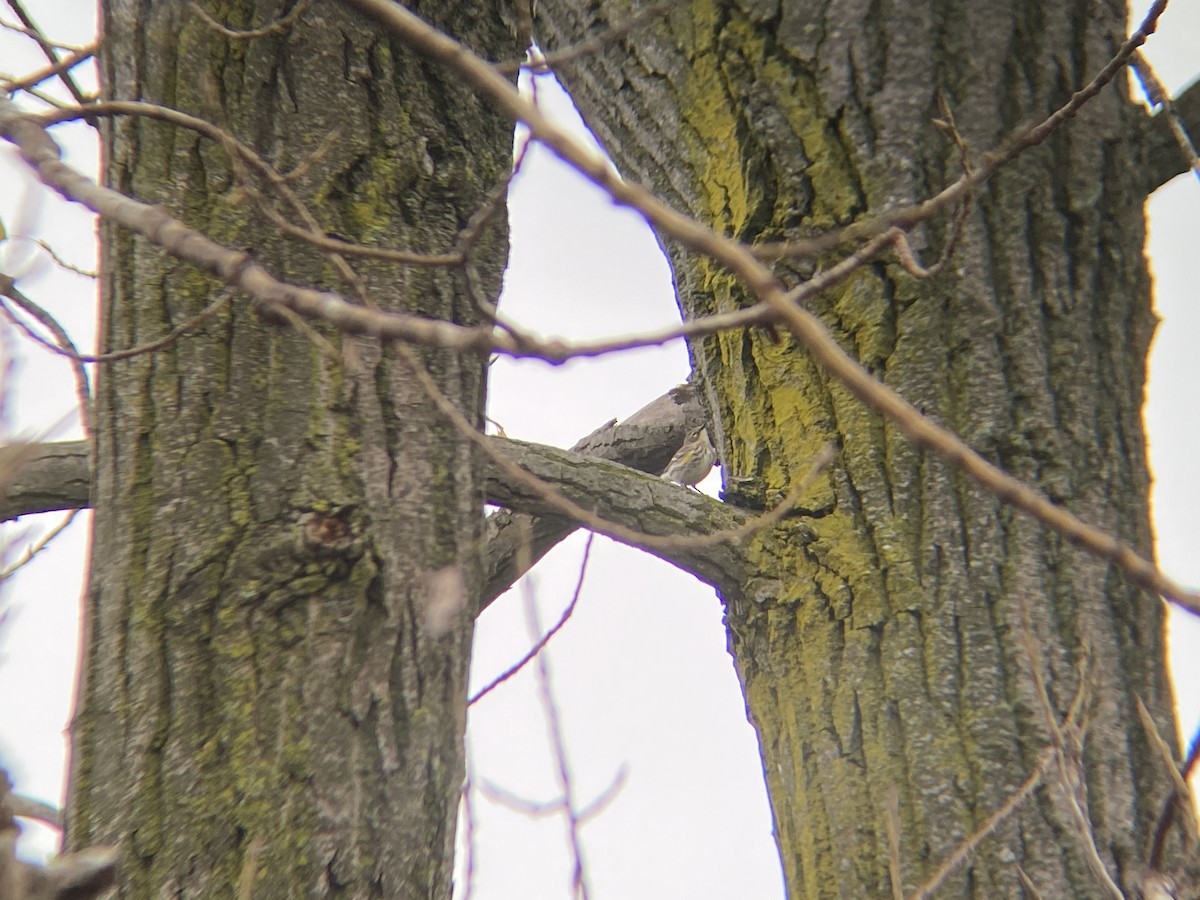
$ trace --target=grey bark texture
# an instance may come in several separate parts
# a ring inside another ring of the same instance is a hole
[[[80,708],[75,723],[67,836],[70,847],[116,842],[124,851],[119,897],[448,897],[450,890],[456,808],[463,772],[466,684],[472,629],[468,605],[482,584],[483,495],[478,454],[433,407],[400,352],[365,339],[341,342],[336,332],[266,324],[244,303],[235,302],[196,334],[161,352],[109,364],[99,374],[96,401],[95,525]],[[164,103],[219,123],[273,163],[328,231],[356,240],[430,252],[446,250],[511,167],[511,127],[457,82],[337,3],[314,3],[286,30],[253,40],[229,41],[200,19],[188,3],[103,3],[102,76],[106,97]],[[265,266],[299,283],[353,292],[319,251],[278,237],[223,149],[183,129],[127,117],[105,127],[105,178],[113,187],[168,209],[223,243],[250,249]],[[138,344],[201,311],[221,286],[125,232],[103,229],[101,351]],[[354,262],[366,302],[466,324],[478,321],[459,272]],[[510,57],[518,49],[496,8],[430,2],[419,10],[490,57]],[[469,420],[481,424],[486,359],[418,349],[414,355]],[[481,291],[495,297],[507,250],[502,209],[476,246],[471,263]],[[238,3],[211,8],[231,28],[252,28],[282,17],[291,3]],[[277,204],[268,184],[253,187]]]

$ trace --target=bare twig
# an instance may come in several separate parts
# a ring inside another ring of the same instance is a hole
[[[37,43],[50,63],[56,66],[61,62],[54,44],[47,40],[43,33],[26,11],[23,3],[18,0],[7,0],[8,4],[26,30],[24,33]],[[72,77],[69,68],[56,73],[62,82],[80,106],[88,104],[89,99],[80,89]]]
[[[542,653],[536,656],[535,676],[552,751],[561,798],[561,808],[567,820],[568,839],[572,860],[572,894],[580,900],[587,900],[589,894],[579,833],[581,825],[575,803],[572,778],[567,758],[564,734],[551,684],[550,666],[546,654]],[[530,581],[525,581],[525,611],[530,637],[536,640],[541,631],[535,600]]]
[[[292,10],[285,15],[258,28],[250,30],[237,30],[231,29],[217,21],[211,16],[196,2],[190,2],[189,6],[195,14],[199,17],[212,29],[223,36],[231,40],[251,40],[275,34],[284,34],[288,32],[295,21],[308,7],[312,0],[300,0]]]
[[[468,706],[475,704],[501,684],[509,680],[524,668],[549,642],[565,625],[572,615],[579,600],[595,536],[595,533],[589,533],[580,566],[577,582],[570,601],[556,623],[539,638],[522,658],[494,678],[468,700]]]
[[[556,65],[575,61],[625,37],[640,26],[653,19],[663,16],[679,4],[680,0],[660,0],[660,2],[652,3],[631,14],[624,22],[610,27],[603,32],[589,39],[548,54],[538,53],[523,61],[515,61],[497,64],[496,69],[503,74],[511,75],[525,69],[539,75],[551,71]]]
[[[1178,796],[1183,800],[1186,807],[1191,808],[1191,794],[1186,779],[1176,763],[1173,752],[1161,734],[1156,723],[1140,697],[1135,697],[1135,707],[1140,720],[1153,748],[1169,773]]]
[[[1088,687],[1087,671],[1090,655],[1085,649],[1079,665],[1078,686],[1067,714],[1061,723],[1051,701],[1042,671],[1041,647],[1034,630],[1024,598],[1018,594],[1016,599],[1020,620],[1020,636],[1041,712],[1051,738],[1052,759],[1055,764],[1056,784],[1069,817],[1069,831],[1073,836],[1086,865],[1105,894],[1115,900],[1124,900],[1125,895],[1112,878],[1097,849],[1088,804],[1083,758],[1086,724],[1083,719]]]
[[[85,269],[69,262],[56,252],[54,248],[45,240],[22,235],[9,235],[7,239],[11,242],[29,241],[45,252],[57,267],[89,279],[96,279],[98,275],[97,271]]]
[[[34,544],[28,547],[19,559],[0,570],[0,584],[12,577],[16,572],[26,565],[39,554],[74,521],[80,510],[70,510],[60,523],[50,529]]]
[[[1042,752],[1034,769],[1024,783],[1015,791],[967,838],[940,864],[938,868],[913,894],[909,895],[909,900],[926,900],[956,871],[971,858],[982,841],[995,832],[1033,793],[1041,782],[1054,758],[1054,750],[1048,747]]]
[[[90,431],[91,407],[91,389],[88,374],[82,363],[77,347],[67,332],[51,314],[16,288],[15,284],[9,276],[0,274],[0,297],[6,297],[38,322],[53,335],[55,344],[45,341],[18,317],[13,315],[6,305],[0,300],[0,309],[16,327],[40,344],[53,348],[71,361],[82,427],[86,433]]]
[[[1016,868],[1018,875],[1024,889],[1028,894],[1031,900],[1043,900],[1042,894],[1038,890],[1032,880],[1022,867],[1018,864]]]
[[[1086,811],[1086,800],[1079,801],[1078,796],[1082,788],[1082,742],[1085,729],[1082,719],[1087,693],[1086,654],[1079,670],[1079,684],[1066,715],[1060,720],[1052,705],[1041,671],[1041,651],[1024,602],[1018,597],[1021,639],[1040,708],[1051,738],[1026,781],[941,863],[936,871],[910,896],[910,900],[927,900],[957,870],[972,857],[981,842],[999,828],[1043,782],[1053,766],[1057,771],[1057,781],[1072,815],[1075,833],[1090,868],[1111,897],[1125,897],[1108,875],[1096,849]],[[1018,875],[1031,898],[1040,896],[1027,874],[1018,865]]]
[[[623,764],[618,769],[607,787],[588,804],[578,811],[576,818],[581,826],[602,813],[613,803],[625,784],[628,774],[628,767]]]
[[[1182,766],[1176,766],[1173,753],[1159,732],[1156,724],[1139,697],[1137,701],[1137,711],[1144,727],[1172,777],[1176,789],[1165,800],[1150,841],[1147,856],[1147,869],[1152,873],[1161,873],[1164,863],[1167,837],[1181,810],[1189,811],[1194,809],[1193,800],[1188,782],[1192,768],[1200,755],[1200,734],[1193,740]],[[1185,840],[1190,843],[1194,832],[1190,826],[1182,829]]]
[[[464,827],[463,842],[465,850],[464,857],[464,880],[462,900],[470,900],[473,895],[475,878],[476,842],[477,827],[474,806],[474,767],[468,750],[466,766],[466,776],[461,792]]]
[[[28,90],[38,85],[45,80],[63,73],[94,56],[98,45],[94,42],[86,46],[72,52],[66,57],[48,66],[17,78],[0,84],[0,89],[11,94],[19,91]]]
[[[36,35],[33,30],[14,22],[0,18],[0,29],[3,29],[32,38]],[[64,51],[70,53],[78,52],[84,48],[80,45],[75,45],[52,41],[43,37],[49,45],[55,49]]]
[[[199,313],[185,321],[160,338],[124,349],[101,354],[80,354],[69,350],[50,342],[16,322],[31,339],[51,352],[64,356],[81,363],[101,363],[123,360],[159,350],[196,329],[220,310],[231,302],[233,295],[230,290],[222,290],[215,301]]]

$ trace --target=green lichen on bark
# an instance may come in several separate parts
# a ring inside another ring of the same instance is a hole
[[[777,343],[762,331],[705,337],[690,349],[722,446],[728,499],[764,508],[781,494],[824,440],[837,442],[839,461],[800,504],[812,534],[795,547],[783,531],[750,543],[743,582],[723,584],[731,646],[759,737],[788,889],[793,897],[890,895],[885,800],[898,791],[902,888],[911,890],[1026,779],[1048,740],[1019,633],[1022,603],[1030,610],[1059,714],[1075,693],[1083,644],[1122,664],[1091,672],[1105,726],[1092,725],[1087,756],[1093,819],[1106,866],[1136,892],[1141,843],[1169,786],[1130,710],[1134,692],[1148,697],[1163,734],[1173,734],[1158,603],[1123,585],[1102,563],[1071,551],[908,440],[815,367],[785,334]],[[1043,116],[1101,67],[1124,34],[1124,6],[1107,2],[1080,19],[1067,4],[1042,4],[1036,11],[992,2],[864,7],[697,0],[597,58],[563,72],[574,98],[621,168],[722,233],[751,241],[799,237],[929,196],[960,175],[959,151],[931,122],[945,96],[972,155],[999,142],[1008,127]],[[1121,155],[1135,115],[1118,88],[1107,91],[1064,133],[1012,164],[975,197],[953,260],[937,279],[917,281],[885,259],[806,303],[841,346],[922,412],[957,431],[971,446],[1091,522],[1148,549],[1145,458],[1138,417],[1149,323],[1136,166]],[[947,896],[1012,896],[1021,890],[1011,862],[1017,859],[1046,895],[1089,896],[1096,885],[1070,846],[1062,810],[1044,797],[1028,804],[942,889]],[[667,242],[685,318],[732,310],[753,302],[725,272]],[[570,43],[579,28],[620,21],[619,3],[549,0],[538,6],[548,49]],[[954,220],[949,214],[926,222],[908,236],[916,256],[933,263],[950,239]],[[782,282],[795,285],[836,258],[776,263]]]

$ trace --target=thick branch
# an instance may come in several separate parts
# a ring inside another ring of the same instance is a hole
[[[59,856],[43,867],[24,862],[16,857],[15,846],[20,829],[13,817],[33,814],[41,819],[49,808],[10,794],[11,785],[6,772],[0,769],[0,896],[6,900],[85,900],[105,894],[115,881],[119,853],[115,847],[95,847]]]
[[[589,481],[579,478],[581,455],[618,462],[625,466],[655,474],[663,469],[689,429],[702,422],[701,410],[690,385],[679,385],[619,424],[609,422],[577,443],[570,454],[553,463],[543,451],[565,453],[518,442],[503,442],[515,449],[514,457],[551,483],[572,487],[565,493],[614,521],[637,526],[643,524],[621,514],[610,504],[598,504],[596,496],[578,491],[589,489]],[[26,514],[88,507],[90,486],[86,441],[70,442],[21,445],[0,448],[0,522]],[[510,509],[489,518],[488,572],[479,608],[486,607],[546,552],[579,526],[565,517],[529,515],[545,508],[539,497],[529,497],[507,483],[496,466],[488,466],[488,500]],[[671,560],[703,577],[710,565],[699,565],[688,555]],[[609,474],[599,484],[609,492],[617,481],[626,486],[627,479]],[[681,492],[663,486],[677,500]]]
[[[1189,162],[1174,135],[1167,116],[1161,112],[1146,118],[1141,138],[1146,147],[1147,161],[1146,170],[1149,180],[1149,190],[1154,190],[1181,173],[1188,170]],[[1173,110],[1195,142],[1200,138],[1200,79],[1184,89],[1171,103]]]
[[[44,512],[85,508],[90,504],[90,480],[87,441],[73,441],[38,444],[19,444],[0,448],[0,521],[6,521],[23,515]]]
[[[741,567],[741,554],[727,544],[697,546],[695,537],[742,527],[752,516],[735,507],[717,503],[701,494],[631,470],[620,464],[550,447],[505,440],[502,452],[538,478],[553,485],[556,491],[607,520],[655,537],[679,537],[679,544],[655,545],[654,553],[712,584],[735,579]],[[503,506],[534,513],[554,510],[542,496],[521,485],[492,479],[489,468],[488,495]],[[625,541],[637,547],[636,540]]]
[[[672,389],[618,424],[610,422],[581,440],[571,449],[575,452],[618,462],[629,467],[652,473],[661,472],[690,429],[703,420],[700,408],[691,385],[681,385]],[[490,604],[554,546],[578,528],[577,523],[563,516],[535,516],[506,510],[489,517],[487,574],[480,602],[480,610]]]

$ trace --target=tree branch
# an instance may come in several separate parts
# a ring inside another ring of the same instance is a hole
[[[1188,170],[1189,162],[1178,143],[1167,114],[1161,111],[1155,114],[1146,116],[1139,140],[1144,144],[1147,159],[1146,170],[1151,192],[1179,174]],[[1171,103],[1172,110],[1192,137],[1200,136],[1200,79],[1184,89]]]
[[[555,491],[603,519],[651,537],[680,537],[679,543],[654,541],[653,553],[713,584],[735,577],[741,569],[741,552],[727,544],[701,544],[695,536],[709,535],[741,527],[755,516],[733,506],[717,503],[708,497],[641,473],[635,476],[625,465],[550,447],[493,437],[488,440],[502,444],[502,452],[530,474],[554,486]],[[558,512],[542,494],[501,477],[496,466],[487,466],[487,491],[490,499],[509,508],[533,513]],[[637,547],[637,539],[616,533],[616,538]]]
[[[638,470],[653,473],[662,471],[689,431],[704,420],[692,386],[685,384],[672,389],[620,423],[609,422],[578,442],[571,448],[573,452],[618,462]],[[489,516],[487,573],[479,607],[481,611],[506,590],[554,546],[577,529],[578,523],[562,515],[537,516],[506,510]]]
[[[662,485],[666,498],[659,500],[660,486],[653,485],[656,510],[649,523],[660,530],[654,531],[627,507],[628,474],[620,470],[606,469],[593,473],[595,459],[609,460],[653,475],[662,470],[689,431],[704,420],[691,385],[679,385],[618,424],[611,421],[579,441],[570,452],[501,438],[492,438],[522,466],[563,489],[563,493],[604,516],[660,535],[679,533],[669,526],[712,506],[703,498]],[[485,608],[546,552],[578,527],[577,522],[559,515],[534,515],[547,509],[543,500],[506,480],[498,466],[487,465],[487,499],[507,509],[488,518],[488,570],[479,609]],[[84,508],[91,502],[86,441],[15,445],[0,448],[0,522],[35,513]],[[680,550],[671,561],[709,579],[732,562],[721,551]],[[713,524],[707,533],[739,524],[732,519]]]
[[[86,508],[90,505],[89,449],[86,441],[62,442],[12,445],[0,448],[0,522],[28,514]]]
[[[116,847],[100,846],[58,856],[43,867],[17,859],[15,848],[20,828],[14,819],[16,815],[30,815],[30,808],[38,809],[38,805],[11,795],[11,785],[6,771],[0,770],[0,896],[6,900],[85,900],[103,895],[115,883],[119,852]]]

